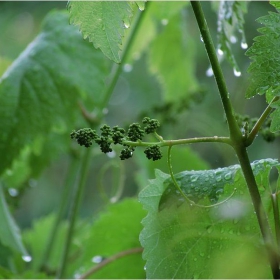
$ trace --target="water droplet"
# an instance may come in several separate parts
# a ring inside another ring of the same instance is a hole
[[[140,6],[138,7],[140,11],[143,11],[144,9],[144,7]]]
[[[232,35],[230,38],[230,42],[233,43],[233,44],[237,42],[237,38],[236,37]]]
[[[221,176],[217,176],[216,179],[216,181],[220,182],[222,179],[222,177]]]
[[[241,72],[234,68],[233,71],[235,76],[237,77],[241,76]]]
[[[124,72],[131,72],[133,68],[134,67],[130,64],[124,64],[123,69]]]
[[[206,72],[206,76],[209,77],[213,76],[214,73],[213,72],[212,67],[209,67]]]
[[[194,258],[194,261],[197,261],[197,258]]]
[[[37,186],[37,181],[34,179],[30,179],[29,182],[28,182],[30,187],[32,187],[32,188]]]
[[[243,49],[247,49],[248,47],[248,43],[247,45],[246,41],[241,41],[241,48]]]
[[[161,22],[162,25],[166,26],[168,23],[169,22],[168,19],[162,19]]]
[[[200,38],[201,42],[204,42],[202,35],[200,35]]]
[[[115,158],[116,157],[116,153],[117,152],[113,151],[106,154],[109,158]]]
[[[124,22],[124,27],[127,28],[131,27],[130,26],[130,25],[127,21],[125,24]]]
[[[10,169],[9,168],[6,172],[6,173],[8,176],[12,176],[13,175],[13,171]]]
[[[10,196],[15,197],[18,195],[18,190],[14,188],[9,188],[8,191],[10,195]]]
[[[102,111],[102,112],[104,115],[108,114],[109,111],[108,108],[104,108]]]
[[[30,255],[23,255],[22,257],[23,261],[27,262],[31,262],[32,258]]]
[[[200,256],[203,257],[204,257],[205,253],[204,252],[200,252]]]
[[[221,56],[225,53],[219,48],[217,51],[217,53]]]
[[[225,180],[230,180],[232,178],[232,174],[233,173],[229,172],[225,174]]]
[[[191,182],[196,182],[198,178],[198,176],[194,175],[192,176],[191,177]]]
[[[216,192],[217,195],[225,193],[223,192],[225,191],[221,188],[222,189],[218,189]]]
[[[98,256],[94,256],[91,261],[94,263],[99,263],[103,261],[101,260],[105,259],[101,256],[97,255]]]
[[[144,269],[146,272],[146,266],[145,264]]]

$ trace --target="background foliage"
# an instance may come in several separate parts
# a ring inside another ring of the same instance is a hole
[[[0,29],[1,33],[0,58],[0,117],[0,175],[1,204],[0,209],[1,225],[10,224],[0,229],[0,278],[55,278],[63,252],[63,243],[69,224],[67,210],[62,211],[63,221],[58,226],[52,252],[46,262],[42,263],[50,234],[61,204],[69,207],[67,198],[73,197],[73,187],[78,180],[84,151],[69,138],[71,130],[91,125],[91,118],[83,118],[89,113],[92,118],[102,115],[103,121],[111,125],[127,126],[131,121],[140,121],[145,114],[162,122],[160,133],[166,139],[184,138],[198,136],[227,135],[227,128],[216,87],[192,11],[186,2],[152,2],[145,13],[111,96],[108,96],[107,88],[115,66],[104,54],[119,63],[121,59],[121,52],[129,38],[129,33],[135,21],[135,15],[145,8],[143,3],[130,4],[125,1],[119,9],[125,14],[116,13],[116,7],[107,7],[105,2],[98,2],[97,11],[112,9],[109,23],[106,15],[95,33],[102,42],[104,38],[103,27],[112,23],[119,27],[111,30],[113,43],[118,42],[118,48],[103,49],[98,40],[92,43],[92,26],[69,25],[69,21],[79,25],[77,15],[88,16],[77,2],[72,2],[66,12],[66,2],[0,2]],[[140,192],[140,200],[151,196],[151,200],[157,200],[164,190],[155,188],[168,178],[167,155],[159,162],[148,162],[142,152],[137,151],[132,159],[124,162],[120,161],[115,151],[107,156],[94,147],[79,216],[70,248],[69,265],[66,270],[66,277],[78,277],[95,265],[96,257],[107,258],[126,249],[148,246],[153,251],[153,244],[157,244],[157,229],[166,226],[158,240],[163,245],[146,264],[147,277],[174,278],[186,277],[186,268],[188,277],[211,278],[270,277],[265,261],[259,266],[263,253],[262,249],[255,246],[259,237],[252,208],[247,210],[247,215],[236,221],[228,220],[221,224],[218,213],[223,206],[210,210],[200,209],[194,211],[185,203],[178,207],[172,201],[160,212],[159,225],[144,218],[144,228],[139,239],[139,234],[142,229],[141,220],[146,216],[148,207],[155,216],[158,209],[153,208],[159,201],[144,206],[144,211],[136,196]],[[234,3],[237,12],[224,20],[218,19],[216,14],[228,11],[231,7],[218,7],[216,2],[202,2],[215,43],[228,57],[228,61],[220,59],[227,80],[233,105],[239,113],[259,116],[266,106],[265,96],[259,96],[248,101],[244,99],[249,84],[247,70],[254,47],[246,54],[245,44],[251,46],[260,26],[274,9],[269,3],[256,1],[249,4],[247,11],[245,4]],[[229,147],[216,144],[200,144],[194,146],[173,148],[173,171],[213,169],[236,164],[236,157]],[[141,252],[119,259],[90,276],[96,278],[145,278],[144,262],[151,253],[148,249],[141,258]],[[268,145],[258,136],[249,150],[250,160],[279,157],[279,139]],[[142,241],[148,223],[156,233],[146,246]],[[199,257],[194,259],[192,255],[183,256],[181,249],[197,244],[193,249]],[[248,96],[252,96],[256,88],[268,86],[256,75],[259,84],[250,85]],[[176,230],[175,240],[170,245],[176,251],[169,256],[170,248],[167,241]],[[184,241],[180,232],[190,230],[190,239]],[[275,42],[258,36],[257,44]],[[163,255],[168,255],[159,266],[155,267]],[[248,191],[241,187],[237,190],[240,195]],[[217,25],[221,27],[220,36],[216,35]],[[123,16],[126,28],[119,26]],[[240,26],[244,21],[244,32],[239,33]],[[233,190],[223,193],[225,199]],[[260,56],[254,63],[263,63]],[[276,28],[279,24],[262,28]],[[166,270],[165,262],[169,263],[170,269]],[[273,30],[265,36],[272,37]],[[244,239],[249,240],[244,248]],[[185,212],[192,212],[186,218]],[[209,239],[210,234],[216,238]],[[265,16],[256,22],[260,16]]]

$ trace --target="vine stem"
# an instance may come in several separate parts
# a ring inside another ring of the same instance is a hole
[[[239,161],[246,181],[256,214],[267,252],[273,276],[276,280],[280,278],[280,274],[278,256],[274,248],[274,244],[271,230],[269,224],[267,215],[263,206],[259,191],[257,185],[250,163],[246,148],[245,142],[234,116],[233,111],[223,73],[217,57],[216,52],[204,14],[201,5],[199,1],[191,1],[191,3],[205,46],[213,71],[219,91],[225,113],[227,118],[230,135],[231,140]]]
[[[140,253],[144,250],[143,249],[142,247],[138,247],[136,248],[132,248],[118,253],[114,255],[107,258],[101,262],[90,269],[79,277],[77,278],[80,279],[84,279],[91,275],[110,263],[116,260],[132,254]]]
[[[64,185],[63,192],[61,196],[61,199],[57,215],[56,214],[55,220],[46,245],[45,248],[41,262],[41,270],[44,270],[48,261],[50,255],[53,248],[55,238],[58,230],[59,224],[62,219],[63,216],[66,211],[66,208],[70,193],[71,187],[72,186],[73,186],[74,181],[77,174],[76,170],[78,169],[79,160],[78,160],[77,156],[73,155],[71,159],[71,162],[69,167]]]
[[[266,119],[269,115],[273,109],[271,106],[272,104],[273,103],[280,99],[279,98],[278,96],[277,96],[273,98],[256,123],[254,127],[253,127],[246,140],[245,145],[248,146],[252,144],[258,132]]]
[[[169,146],[180,145],[198,143],[206,143],[213,142],[224,143],[230,145],[232,145],[231,141],[229,137],[221,137],[216,136],[212,137],[197,137],[184,139],[168,140],[164,140],[161,138],[160,142],[144,142],[140,141],[136,142],[130,141],[124,141],[123,144],[136,147],[137,146],[142,146],[144,147],[153,145],[157,145],[162,147],[165,146]]]
[[[167,159],[169,171],[173,183],[177,189],[185,199],[185,200],[189,202],[190,206],[194,206],[202,208],[211,208],[222,204],[229,200],[234,194],[236,190],[235,188],[233,192],[228,198],[218,203],[211,205],[204,205],[198,204],[193,201],[187,197],[178,184],[174,175],[174,174],[171,161],[171,150],[173,146],[169,146],[168,151],[168,157]]]
[[[86,150],[83,156],[82,162],[80,170],[80,175],[78,183],[75,188],[74,191],[73,196],[70,207],[69,220],[69,227],[67,232],[66,239],[63,252],[61,264],[57,274],[57,279],[65,278],[66,266],[69,254],[71,242],[74,234],[74,228],[77,216],[78,216],[78,212],[84,190],[90,162],[92,149],[90,148]]]

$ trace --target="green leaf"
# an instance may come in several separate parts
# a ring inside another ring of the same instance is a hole
[[[247,7],[248,3],[244,1],[245,2],[239,1],[221,1],[219,5],[217,26],[218,24],[218,40],[217,44],[218,54],[223,53],[230,63],[235,70],[235,71],[240,72],[239,68],[231,48],[231,44],[237,41],[236,34],[237,31],[241,33],[242,38],[241,39],[241,48],[247,48],[247,45],[244,30],[244,15],[247,11]]]
[[[280,10],[280,5],[279,1],[270,1],[270,4],[274,6],[277,10]]]
[[[225,202],[216,206],[207,208],[192,206],[181,197],[176,194],[170,187],[170,176],[157,170],[155,179],[150,181],[149,185],[139,194],[139,199],[148,213],[142,222],[144,227],[140,235],[140,242],[144,248],[143,257],[146,261],[147,278],[164,278],[168,279],[187,278],[265,278],[270,276],[265,257],[264,248],[259,246],[260,233],[256,230],[258,226],[249,195],[239,165],[228,167],[216,170],[198,171],[185,171],[176,175],[182,189],[192,199],[202,200],[204,195],[221,201],[231,196],[233,187],[237,188],[233,196]],[[277,160],[268,159],[253,162],[252,167],[260,188],[269,186],[269,173],[274,166],[279,170],[279,164]],[[205,186],[213,192],[207,190],[208,194],[203,193]],[[194,189],[190,185],[195,184]]]
[[[197,82],[195,76],[195,51],[193,43],[190,37],[186,37],[182,31],[183,22],[187,19],[182,18],[181,14],[177,13],[168,21],[168,23],[164,29],[156,38],[152,43],[149,49],[150,66],[151,72],[157,74],[163,88],[165,100],[172,100],[180,98],[197,89]]]
[[[141,247],[139,240],[139,234],[142,228],[141,221],[145,215],[145,211],[142,209],[142,205],[134,198],[130,198],[109,206],[101,212],[99,217],[95,220],[93,224],[89,226],[85,232],[80,232],[79,236],[81,236],[80,243],[84,244],[83,249],[83,253],[80,259],[75,265],[76,273],[81,274],[94,266],[93,258],[97,256],[107,258],[116,254],[133,248],[137,248]],[[116,260],[90,276],[91,280],[93,278],[101,279],[122,278],[130,279],[133,278],[141,279],[145,278],[144,263],[142,259],[141,252],[129,255],[122,258],[116,259]]]
[[[89,39],[90,42],[93,42],[95,48],[100,48],[103,53],[110,59],[117,63],[121,61],[120,53],[123,40],[124,33],[125,28],[130,26],[132,14],[132,3],[128,2],[98,1],[71,1],[69,5],[70,13],[70,22],[73,24],[78,25],[84,37]]]
[[[271,97],[278,95],[278,90],[273,93],[273,92],[280,84],[280,55],[279,51],[280,45],[279,41],[280,35],[280,13],[269,12],[269,15],[261,17],[257,20],[259,23],[264,25],[264,27],[257,29],[262,35],[255,38],[255,42],[253,44],[246,53],[251,59],[251,63],[248,69],[251,77],[249,86],[246,92],[246,97],[249,98],[258,94],[264,94],[270,89],[272,94]]]
[[[8,208],[2,188],[1,184],[0,187],[0,219],[1,223],[0,230],[0,240],[2,244],[16,252],[20,253],[23,257],[25,256],[29,256],[25,247],[21,239],[21,235],[19,229],[14,220]]]
[[[104,80],[109,72],[109,65],[100,51],[93,50],[91,45],[82,39],[77,28],[68,24],[68,14],[64,12],[51,12],[44,21],[42,32],[27,48],[5,73],[0,80],[0,116],[1,120],[0,127],[1,132],[0,139],[0,152],[1,156],[0,169],[0,175],[6,168],[10,168],[13,161],[26,146],[33,145],[31,153],[41,157],[44,148],[48,141],[58,141],[67,147],[70,143],[60,136],[68,134],[73,128],[80,114],[77,104],[80,99],[90,107],[97,106],[102,100],[102,95],[104,88]],[[51,153],[45,156],[54,155]]]

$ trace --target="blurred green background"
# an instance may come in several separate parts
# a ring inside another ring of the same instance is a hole
[[[176,123],[166,123],[160,132],[166,138],[184,138],[198,136],[227,136],[227,126],[215,83],[214,77],[207,77],[206,73],[209,63],[203,45],[199,39],[198,29],[191,10],[189,6],[187,13],[188,27],[192,40],[196,64],[196,75],[204,94],[196,94],[198,101],[188,101],[186,110],[172,116]],[[130,64],[126,64],[114,91],[107,109],[106,120],[107,124],[124,126],[131,122],[138,121],[145,113],[154,118],[158,114],[154,107],[163,105],[162,91],[160,83],[156,76],[146,70],[148,61],[145,51],[140,57],[136,57]],[[148,178],[153,178],[153,168],[160,168],[167,172],[166,159],[156,163],[150,163],[149,170],[144,170],[145,155],[138,150],[134,159],[122,162],[115,155],[107,156],[96,150],[96,155],[92,161],[86,191],[82,205],[81,214],[86,217],[101,209],[105,202],[99,187],[106,184],[105,192],[111,193],[114,183],[118,180],[123,180],[123,189],[122,196],[134,196],[144,187]],[[66,9],[67,2],[61,1],[51,2],[37,1],[23,2],[0,2],[0,75],[9,66],[36,36],[40,31],[41,23],[44,17],[52,9]],[[61,155],[37,178],[30,178],[27,188],[20,195],[16,195],[11,191],[11,200],[17,200],[19,204],[15,211],[16,220],[21,227],[29,227],[34,219],[50,213],[59,207],[61,193],[69,164],[69,155]],[[229,62],[223,61],[222,65],[228,85],[232,102],[236,112],[256,117],[260,115],[266,106],[265,98],[261,96],[245,101],[244,97],[249,77],[246,71],[250,62],[245,55],[245,50],[240,48],[240,37],[238,42],[232,45],[234,52],[242,73],[240,77],[235,76]],[[173,158],[175,173],[187,169],[195,169],[200,167],[211,168],[221,167],[237,163],[237,160],[232,150],[222,145],[214,144],[191,145],[193,152],[203,159],[198,165],[195,160],[190,162],[189,148],[176,148]],[[254,37],[258,35],[256,28],[261,27],[255,20],[274,8],[266,1],[251,1],[248,7],[248,12],[245,16],[245,30],[248,46],[252,45]],[[253,145],[249,148],[249,152],[251,161],[263,158],[279,158],[279,140],[277,139],[272,143],[266,143],[261,137],[257,137]],[[217,29],[217,16],[211,7],[211,2],[202,2],[214,40]],[[185,152],[188,160],[184,159]],[[122,178],[118,173],[120,169]]]

